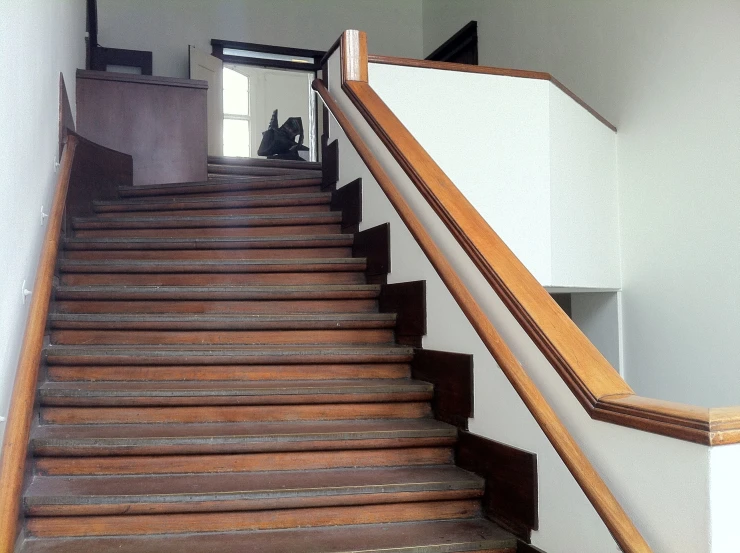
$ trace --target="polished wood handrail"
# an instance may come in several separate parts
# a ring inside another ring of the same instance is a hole
[[[631,553],[647,553],[651,550],[625,512],[578,445],[478,304],[455,270],[441,251],[354,127],[323,84],[317,79],[313,86],[337,121],[383,191],[488,349],[549,440],[592,504],[617,542],[624,551]],[[366,83],[347,81],[347,85],[369,87]],[[351,68],[346,74],[353,74]]]
[[[517,258],[365,81],[344,80],[343,89],[436,212],[514,316],[572,391],[592,418],[674,438],[711,446],[740,443],[740,407],[706,408],[636,396],[633,391]],[[358,73],[363,59],[378,60],[364,52],[362,46],[348,46],[342,49],[343,53],[358,52],[356,60],[345,60],[352,73]]]
[[[49,216],[31,301],[12,394],[0,461],[0,553],[12,553],[18,535],[21,498],[25,475],[26,459],[31,427],[48,312],[69,184],[78,140],[76,136],[69,134],[63,152],[53,202]]]
[[[543,72],[484,66],[404,58],[383,56],[369,55],[368,59],[370,63],[382,64],[461,72],[543,80],[549,81],[584,108],[599,121],[615,133],[618,128],[609,121],[557,79],[549,73]]]

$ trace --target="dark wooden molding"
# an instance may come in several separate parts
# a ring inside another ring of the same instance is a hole
[[[422,349],[417,349],[411,364],[412,378],[433,383],[434,387],[433,410],[436,418],[462,429],[468,429],[468,419],[473,416],[473,393],[474,389],[473,356],[471,355]]]
[[[322,189],[327,190],[334,189],[339,179],[339,144],[337,140],[332,141],[334,142],[329,143],[323,148],[322,157],[322,164],[323,178]]]
[[[529,541],[531,531],[538,529],[538,493],[537,458],[535,454],[464,431],[459,431],[456,449],[456,464],[486,479],[486,487],[483,503],[485,515],[508,529],[525,541]]]
[[[353,249],[353,257],[365,257],[367,260],[366,274],[368,283],[375,284],[384,284],[390,271],[390,225],[387,223],[359,232],[355,234]]]
[[[474,65],[478,65],[478,28],[477,21],[471,21],[425,58],[426,60],[448,62],[456,62]],[[461,57],[467,61],[460,61]]]
[[[59,89],[59,159],[61,159],[65,142],[69,131],[75,132],[75,124],[73,116],[66,86],[64,79],[63,73],[60,72]]]
[[[75,134],[77,141],[77,148],[71,174],[71,183],[66,197],[65,208],[65,228],[68,232],[73,217],[88,216],[94,216],[92,200],[113,200],[118,198],[118,186],[132,186],[133,178],[133,160],[132,156],[102,146]]]
[[[356,232],[362,219],[362,179],[357,179],[339,188],[332,192],[331,207],[331,211],[342,211],[342,229],[346,232]]]
[[[472,73],[515,77],[550,81],[590,113],[598,120],[612,131],[617,133],[617,127],[610,122],[564,85],[550,74],[542,72],[492,67],[444,62],[382,56],[369,55],[368,59],[370,63],[393,65]]]
[[[397,343],[421,348],[422,338],[427,333],[426,299],[426,281],[421,281],[408,282],[382,285],[379,300],[379,309],[381,313],[395,313],[397,317],[395,331]]]
[[[219,58],[224,62],[229,63],[305,71],[316,72],[321,68],[321,61],[327,52],[315,50],[235,41],[211,39],[212,55]],[[293,62],[289,61],[245,56],[239,56],[224,54],[224,49],[231,49],[289,56],[312,58],[312,63]]]
[[[77,79],[83,79],[120,82],[138,84],[177,87],[181,88],[208,89],[208,85],[207,81],[156,76],[142,75],[138,75],[100,71],[90,71],[77,69]]]

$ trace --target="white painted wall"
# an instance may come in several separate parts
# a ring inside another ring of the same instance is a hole
[[[0,143],[0,322],[0,416],[6,417],[29,303],[21,304],[21,283],[25,279],[31,289],[35,276],[45,227],[41,223],[41,205],[48,212],[56,180],[54,161],[58,156],[58,100],[59,73],[64,72],[73,111],[75,104],[75,69],[85,66],[85,0],[27,0],[23,2],[0,0]],[[0,422],[0,437],[6,425]]]
[[[622,260],[625,364],[629,383],[642,395],[709,406],[735,405],[740,402],[740,285],[740,225],[738,217],[740,195],[740,3],[734,0],[627,0],[616,2],[569,0],[424,0],[424,53],[429,53],[469,20],[479,21],[480,64],[550,72],[618,127],[618,169]]]
[[[361,28],[370,34],[370,47],[374,53],[419,58],[422,52],[422,31],[421,26],[422,0],[311,0],[98,0],[99,22],[99,43],[108,47],[152,50],[154,75],[186,78],[188,74],[188,44],[211,53],[211,38],[322,50],[327,50],[345,29]]]
[[[338,86],[338,62],[335,55],[331,60],[330,87],[333,95],[390,176],[398,189],[513,351],[645,537],[656,553],[727,553],[711,547],[709,507],[709,448],[591,420],[570,391],[508,311],[450,233]],[[330,134],[340,141],[340,184],[363,177],[363,229],[385,222],[391,223],[391,271],[389,282],[425,279],[427,283],[428,334],[424,339],[424,347],[474,354],[475,418],[470,421],[470,430],[479,434],[538,454],[540,529],[533,534],[533,543],[551,553],[586,551],[590,553],[616,553],[617,548],[603,524],[507,380],[366,168],[333,119]]]
[[[620,283],[615,134],[556,86],[545,80],[467,73],[370,63],[370,84],[383,100],[515,254],[544,286],[601,289],[619,289]]]

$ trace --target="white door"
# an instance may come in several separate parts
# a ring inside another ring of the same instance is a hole
[[[190,45],[189,49],[190,71],[190,79],[206,80],[209,86],[207,94],[208,138],[208,155],[223,156],[223,61]]]

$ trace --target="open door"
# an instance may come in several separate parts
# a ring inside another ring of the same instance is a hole
[[[223,61],[190,45],[189,50],[190,78],[208,81],[209,86],[207,96],[208,136],[208,155],[219,156],[223,155]]]

